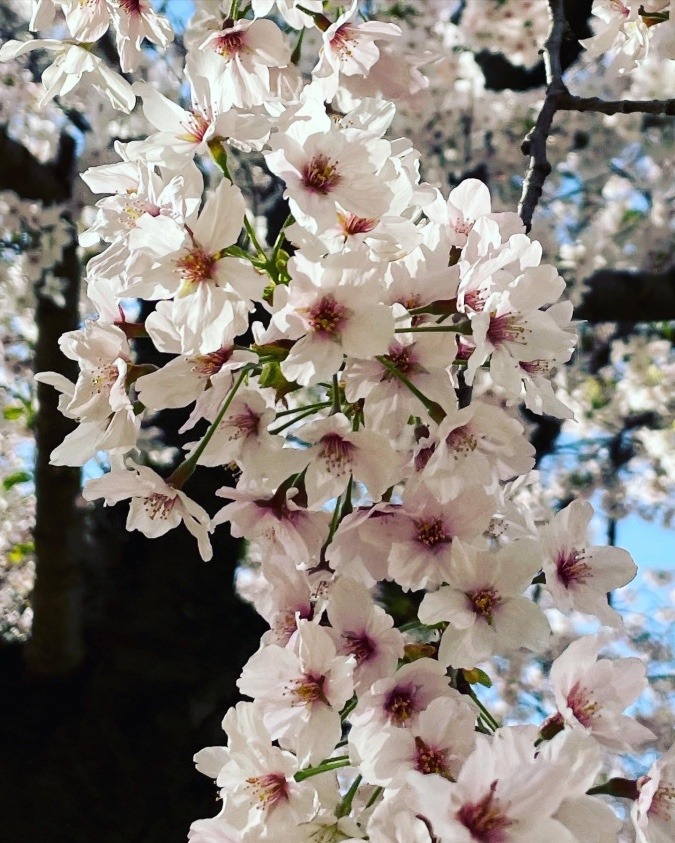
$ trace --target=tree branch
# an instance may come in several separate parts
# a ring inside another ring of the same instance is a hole
[[[558,98],[558,110],[585,112],[596,112],[611,115],[621,113],[643,113],[657,115],[661,114],[669,116],[675,115],[675,99],[659,100],[617,100],[613,101],[603,100],[597,97],[591,97],[585,98],[572,95],[568,90]]]
[[[80,606],[79,562],[74,551],[74,540],[77,530],[75,502],[80,490],[80,468],[50,465],[50,452],[75,428],[74,422],[62,415],[58,409],[58,393],[52,387],[37,384],[38,409],[35,427],[36,449],[35,479],[36,521],[34,532],[36,576],[32,599],[34,616],[32,633],[25,651],[26,664],[30,672],[37,675],[67,675],[79,665],[84,655]],[[47,206],[67,202],[71,194],[76,156],[75,140],[64,132],[61,136],[55,162],[42,164],[22,145],[9,137],[4,126],[0,126],[0,189],[11,190],[26,200],[39,200]],[[36,371],[53,370],[74,381],[79,371],[76,362],[66,358],[58,348],[59,337],[79,326],[79,297],[80,263],[75,239],[64,248],[61,261],[54,269],[55,275],[66,280],[63,308],[46,298],[38,297],[35,317],[38,330],[34,362]]]
[[[675,270],[671,268],[662,273],[604,269],[596,272],[586,280],[587,291],[580,304],[574,311],[574,318],[594,324],[601,322],[619,322],[628,323],[669,321],[675,319]]]
[[[518,211],[528,232],[531,228],[531,224],[534,211],[543,191],[543,186],[552,168],[548,160],[546,147],[554,116],[559,107],[559,102],[568,92],[562,81],[561,49],[563,40],[569,31],[562,0],[549,0],[550,27],[543,49],[547,86],[545,99],[534,126],[521,145],[522,153],[530,157],[530,161],[524,184]]]
[[[606,101],[596,97],[579,97],[571,94],[562,80],[563,67],[561,56],[563,42],[570,33],[563,0],[548,0],[551,23],[543,51],[547,87],[544,101],[534,126],[521,144],[522,154],[531,157],[524,182],[519,207],[519,213],[527,231],[531,229],[532,217],[542,193],[545,180],[553,169],[547,157],[547,143],[556,111],[596,112],[605,114],[634,113],[675,115],[675,100],[626,100]]]

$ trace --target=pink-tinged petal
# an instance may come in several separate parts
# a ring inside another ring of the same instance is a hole
[[[208,254],[214,254],[220,250],[236,243],[243,226],[245,211],[245,205],[241,190],[224,178],[213,193],[209,196],[193,228],[194,239]]]
[[[465,221],[475,222],[481,216],[491,213],[491,202],[489,189],[484,183],[476,179],[466,179],[450,192],[448,203],[461,211]]]
[[[520,597],[506,601],[495,613],[493,624],[495,632],[499,641],[504,642],[508,650],[518,647],[523,647],[534,652],[540,652],[545,646],[551,634],[551,630],[545,615],[539,607],[531,600],[525,597]]]

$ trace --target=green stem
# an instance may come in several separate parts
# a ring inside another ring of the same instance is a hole
[[[344,755],[332,758],[314,767],[312,767],[296,772],[294,778],[298,783],[308,778],[348,766],[350,766],[349,756]]]
[[[299,413],[296,417],[288,421],[276,428],[268,431],[272,435],[276,435],[304,418],[317,412],[317,410],[313,405],[307,408],[303,408],[304,412]],[[326,404],[325,406],[330,406]]]
[[[332,401],[330,414],[333,415],[341,412],[340,392],[339,379],[337,374],[334,374],[332,380]]]
[[[265,252],[257,238],[253,226],[246,215],[244,218],[244,225],[252,244],[260,256],[268,263],[268,260]]]
[[[341,720],[343,723],[352,712],[355,708],[358,702],[356,695],[346,703],[344,707],[340,713]]]
[[[374,790],[365,807],[364,810],[368,810],[375,802],[383,792],[383,787],[379,786]]]
[[[324,402],[319,402],[309,405],[305,405],[277,412],[276,418],[296,413],[300,413],[306,410],[313,409],[322,409],[331,406],[331,402],[323,401]]]
[[[501,727],[498,722],[484,705],[470,686],[469,687],[469,695],[478,706],[487,724],[492,727],[493,731]]]
[[[362,775],[357,775],[349,789],[343,798],[340,804],[336,810],[336,817],[339,818],[346,816],[350,813],[354,797],[362,781]]]
[[[276,266],[276,261],[277,257],[285,238],[285,229],[294,222],[294,218],[292,214],[289,215],[284,222],[275,241],[270,258],[270,263]],[[304,33],[304,29],[300,31]]]
[[[389,372],[403,383],[421,402],[425,407],[433,421],[440,424],[447,415],[441,406],[427,397],[384,355],[381,355],[376,358]]]
[[[305,28],[303,27],[300,32],[296,45],[292,53],[291,58],[291,64],[298,65],[300,60],[303,41],[304,39]]]
[[[635,800],[639,797],[639,792],[636,781],[624,778],[612,778],[604,784],[592,788],[587,791],[587,795],[595,795],[602,794]]]
[[[227,396],[218,414],[199,444],[189,457],[180,464],[165,482],[179,490],[193,473],[200,457],[220,424],[237,392],[252,368],[246,365],[241,371],[237,380]]]

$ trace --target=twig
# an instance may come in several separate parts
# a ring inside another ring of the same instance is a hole
[[[585,98],[572,95],[567,89],[558,99],[558,109],[567,111],[588,112],[596,112],[611,115],[621,113],[627,114],[631,113],[660,114],[671,116],[675,116],[675,99],[659,100],[619,100],[609,101],[594,97]]]
[[[526,229],[530,230],[533,213],[542,194],[544,183],[552,168],[547,156],[546,147],[554,116],[559,107],[559,100],[568,92],[562,81],[561,47],[563,40],[569,29],[565,16],[562,0],[549,0],[550,27],[543,49],[547,86],[545,98],[534,127],[528,134],[521,145],[522,153],[530,157],[530,161],[519,206],[519,213]]]
[[[524,155],[529,156],[530,160],[522,191],[518,212],[528,232],[531,228],[532,218],[538,202],[542,194],[545,181],[553,168],[547,157],[547,143],[556,111],[596,112],[606,114],[635,113],[675,115],[675,100],[622,100],[608,101],[595,97],[578,97],[569,92],[562,79],[561,49],[563,41],[569,32],[569,25],[565,16],[563,0],[549,0],[550,28],[542,51],[545,65],[547,86],[544,101],[534,126],[523,141],[521,148]]]

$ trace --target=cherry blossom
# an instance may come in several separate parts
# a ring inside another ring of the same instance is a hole
[[[635,576],[637,569],[629,554],[621,548],[587,546],[587,530],[593,514],[593,508],[588,502],[576,500],[555,516],[551,523],[542,528],[541,532],[544,555],[543,569],[546,576],[546,587],[558,607],[564,611],[574,609],[598,617],[603,623],[616,628],[622,625],[621,616],[607,603],[607,593],[629,582]]]
[[[609,641],[608,636],[584,636],[574,642],[553,662],[550,675],[559,715],[554,715],[554,722],[586,730],[601,744],[616,750],[630,749],[652,738],[652,732],[622,712],[643,691],[647,684],[644,665],[637,658],[625,658],[612,661],[607,659],[597,660],[598,653]]]
[[[163,535],[183,522],[191,534],[197,539],[201,556],[206,560],[212,559],[212,552],[208,536],[209,518],[205,510],[193,501],[182,490],[172,487],[148,466],[135,465],[129,470],[124,469],[113,471],[87,483],[82,493],[85,500],[94,500],[102,496],[106,505],[112,505],[131,497],[131,504],[127,521],[127,530],[137,530],[151,537]]]
[[[352,676],[355,660],[353,656],[338,656],[333,642],[328,632],[311,622],[299,620],[297,632],[286,649],[274,644],[265,646],[249,660],[238,683],[241,692],[255,699],[263,708],[263,719],[272,739],[280,739],[281,745],[292,749],[303,763],[317,763],[333,751],[341,736],[340,710],[354,692]]]
[[[654,763],[645,776],[638,780],[639,795],[632,808],[631,817],[639,843],[667,843],[672,837],[675,824],[675,748],[671,748],[665,755]]]
[[[448,584],[425,596],[419,610],[419,619],[428,624],[445,621],[449,624],[441,639],[438,657],[441,664],[470,668],[499,651],[504,653],[522,646],[534,651],[542,649],[549,634],[549,627],[543,612],[528,598],[523,595],[539,568],[536,543],[525,539],[514,542],[498,554],[480,553],[457,539],[453,543],[451,563],[447,579]]]

